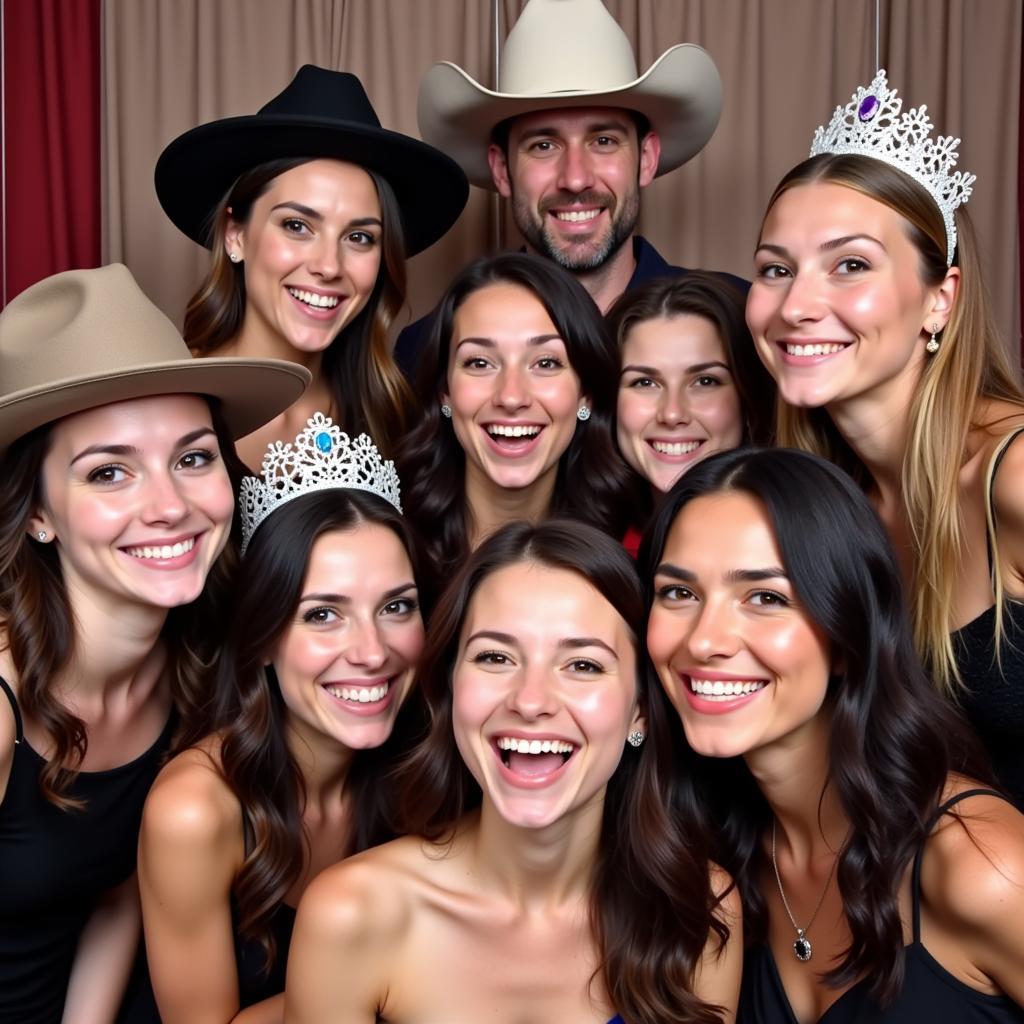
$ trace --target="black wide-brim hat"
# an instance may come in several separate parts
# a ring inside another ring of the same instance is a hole
[[[266,161],[293,158],[331,158],[349,162],[380,174],[394,190],[401,212],[406,254],[411,256],[429,247],[450,229],[466,204],[469,188],[465,174],[451,158],[426,143],[382,127],[359,79],[354,75],[305,64],[286,88],[255,114],[229,118],[198,126],[178,137],[165,148],[156,165],[155,182],[159,201],[172,222],[191,239],[208,248],[212,245],[211,216],[239,176]]]

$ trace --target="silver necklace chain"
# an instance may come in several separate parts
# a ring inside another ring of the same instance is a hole
[[[777,826],[777,818],[773,818],[771,846],[771,855],[774,872],[780,896],[784,907],[794,929],[797,933],[797,938],[793,943],[794,953],[798,960],[805,962],[811,960],[813,949],[807,933],[814,922],[822,906],[838,864],[839,852],[835,857],[823,890],[807,925],[802,928],[798,925],[792,912],[786,896],[777,863],[776,848]]]

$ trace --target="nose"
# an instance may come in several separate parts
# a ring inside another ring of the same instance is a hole
[[[528,386],[521,369],[514,366],[503,366],[497,377],[494,395],[494,401],[497,406],[509,411],[517,409],[529,404]]]
[[[325,233],[317,238],[313,244],[307,260],[307,266],[311,273],[322,279],[330,280],[338,277],[341,269],[340,244],[339,240]]]
[[[727,657],[735,654],[739,647],[738,633],[729,602],[709,600],[703,603],[691,623],[690,631],[686,641],[691,656],[699,662],[708,663],[718,657]]]
[[[351,642],[346,651],[345,655],[350,664],[364,667],[372,671],[380,668],[386,662],[387,652],[381,638],[379,624],[375,621],[358,621],[353,624],[350,638]]]
[[[595,180],[591,160],[585,145],[581,142],[568,142],[565,147],[560,160],[558,186],[563,190],[574,193],[579,193],[594,187]]]
[[[524,665],[513,679],[513,684],[509,694],[509,707],[524,719],[530,720],[553,715],[556,709],[554,681],[550,672],[542,668]]]
[[[182,492],[179,483],[170,471],[162,471],[150,475],[146,480],[141,513],[142,520],[153,525],[170,525],[181,521],[189,513],[189,505]]]
[[[686,400],[683,389],[665,387],[658,403],[657,414],[658,422],[670,426],[689,422],[690,418],[689,404]]]
[[[786,289],[780,310],[784,322],[795,325],[805,322],[813,322],[821,319],[824,314],[824,307],[821,278],[815,273],[803,273],[795,272]]]

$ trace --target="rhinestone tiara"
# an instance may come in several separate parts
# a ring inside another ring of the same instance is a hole
[[[382,458],[371,438],[364,433],[352,439],[321,412],[317,412],[307,422],[307,426],[296,438],[294,444],[277,441],[270,444],[262,464],[262,477],[245,477],[241,483],[240,495],[242,539],[241,550],[243,554],[256,530],[269,515],[292,500],[311,492],[338,489],[356,489],[379,495],[401,512],[399,479],[393,462]]]
[[[897,90],[888,88],[885,69],[879,69],[869,87],[859,87],[846,107],[837,106],[829,124],[816,130],[809,155],[832,154],[859,154],[879,160],[907,174],[926,189],[940,210],[945,224],[947,244],[947,266],[951,266],[957,239],[954,211],[970,197],[976,176],[962,171],[950,173],[957,164],[960,139],[947,136],[929,137],[933,127],[924,105],[901,114],[903,102],[897,95]]]

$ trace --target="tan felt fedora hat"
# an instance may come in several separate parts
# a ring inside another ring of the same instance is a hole
[[[435,64],[422,79],[418,102],[418,123],[423,139],[450,155],[463,169],[472,184],[493,189],[486,151],[495,125],[506,119],[537,110],[576,107],[620,107],[643,113],[662,140],[658,176],[694,157],[712,137],[722,110],[722,83],[716,67],[708,52],[691,43],[672,46],[640,77],[630,41],[600,0],[530,0],[506,39],[501,55],[498,91],[487,90],[451,61]]]
[[[194,359],[172,322],[150,302],[125,266],[115,264],[95,269],[69,271],[46,278],[15,297],[0,316],[0,452],[32,429],[77,412],[118,401],[165,394],[200,394],[219,399],[225,419],[234,437],[244,436],[286,409],[303,393],[311,377],[305,368],[283,360],[228,358]]]

